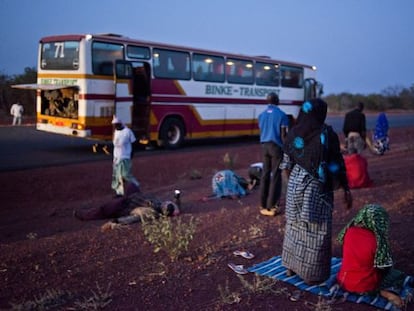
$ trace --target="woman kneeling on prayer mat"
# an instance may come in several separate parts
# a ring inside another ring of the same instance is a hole
[[[403,286],[407,276],[402,272],[393,268],[393,264],[388,237],[389,217],[385,209],[379,205],[373,204],[367,204],[357,214],[342,230],[338,236],[338,241],[342,244],[343,258],[341,267],[337,275],[338,282],[342,288],[350,292],[361,294],[379,294],[387,299],[392,303],[399,308],[403,306],[404,302],[401,297],[397,294]],[[412,282],[412,278],[408,279]]]

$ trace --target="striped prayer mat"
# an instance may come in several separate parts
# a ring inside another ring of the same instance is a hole
[[[291,284],[302,290],[306,291],[332,299],[335,298],[341,298],[351,302],[360,303],[365,303],[386,310],[400,310],[386,299],[378,295],[377,296],[361,295],[352,293],[342,290],[336,282],[336,275],[339,270],[341,263],[341,258],[333,257],[331,261],[331,274],[328,280],[318,285],[314,285],[310,286],[306,285],[302,279],[296,275],[288,277],[286,275],[286,269],[282,265],[281,256],[277,256],[246,269],[249,271],[259,275],[271,277]],[[404,282],[404,286],[400,294],[400,295],[405,301],[407,296],[412,297],[414,292],[412,288],[408,286],[412,277],[407,276]]]

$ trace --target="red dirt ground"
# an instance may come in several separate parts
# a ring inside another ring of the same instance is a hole
[[[106,220],[81,222],[73,217],[73,210],[80,207],[97,206],[111,199],[112,193],[110,187],[111,161],[0,173],[0,309],[10,309],[12,303],[16,306],[45,304],[48,297],[50,304],[55,303],[53,310],[95,310],[103,298],[107,297],[106,310],[329,310],[317,308],[318,297],[305,292],[297,302],[290,301],[289,296],[296,288],[280,282],[276,283],[271,291],[253,293],[248,291],[236,274],[226,266],[230,262],[249,266],[280,254],[284,229],[284,214],[271,218],[258,214],[258,190],[239,200],[222,200],[201,202],[200,199],[211,192],[211,178],[215,170],[224,169],[223,157],[227,152],[234,160],[234,171],[245,177],[250,164],[261,160],[259,144],[243,146],[230,144],[225,148],[208,149],[164,154],[145,152],[134,158],[134,173],[140,181],[144,193],[152,193],[163,199],[172,198],[173,189],[182,189],[183,214],[171,221],[181,220],[186,223],[193,217],[197,222],[196,232],[187,252],[173,263],[164,249],[155,254],[151,245],[144,237],[141,224],[134,224],[102,233],[101,226]],[[376,156],[365,151],[374,185],[370,188],[353,190],[354,208],[346,212],[342,199],[342,192],[336,193],[336,204],[334,214],[334,237],[364,203],[380,203],[389,211],[391,219],[391,243],[397,267],[414,276],[414,247],[411,239],[414,233],[414,192],[411,181],[414,174],[414,127],[391,130],[391,150],[383,156]],[[338,302],[331,306],[333,310],[375,310],[369,306]],[[237,249],[247,249],[257,256],[251,260],[234,257],[232,252]],[[341,255],[337,242],[333,241],[335,257]],[[243,277],[252,284],[254,276],[249,274]],[[232,295],[233,299],[225,299],[219,291]],[[196,171],[201,175],[201,179],[191,179]],[[406,310],[413,309],[412,303]]]

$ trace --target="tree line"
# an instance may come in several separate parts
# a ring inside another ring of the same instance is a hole
[[[328,104],[329,112],[339,112],[352,109],[359,102],[364,102],[366,110],[371,111],[404,110],[414,110],[414,83],[411,87],[393,86],[385,89],[377,94],[369,94],[369,95],[345,93],[335,94],[331,94],[323,97]],[[37,72],[35,67],[26,67],[23,74],[10,76],[5,74],[0,73],[0,115],[8,115],[11,107],[15,102],[19,101],[24,106],[25,115],[31,116],[35,116],[36,112],[36,91],[16,89],[10,87],[15,84],[29,84],[37,82]]]
[[[328,108],[330,112],[337,112],[346,111],[354,108],[360,102],[364,103],[365,110],[372,111],[402,110],[414,110],[414,84],[409,87],[396,86],[388,87],[377,94],[370,94],[366,95],[346,93],[334,94],[323,97],[328,104]]]
[[[23,74],[15,75],[11,76],[1,73],[0,74],[0,115],[9,115],[11,106],[15,103],[19,101],[23,105],[24,109],[24,114],[30,116],[34,116],[36,113],[36,91],[31,90],[27,90],[15,89],[10,86],[17,84],[31,84],[37,82],[37,73],[36,68],[32,67],[26,67]]]

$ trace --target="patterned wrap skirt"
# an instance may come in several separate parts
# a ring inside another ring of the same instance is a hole
[[[332,228],[333,192],[325,193],[322,192],[320,182],[313,177],[299,165],[295,165],[290,175],[287,191],[286,212],[286,224],[282,255],[282,263],[286,268],[291,270],[307,282],[323,282],[329,277],[330,273],[331,256],[332,248],[331,244]]]

